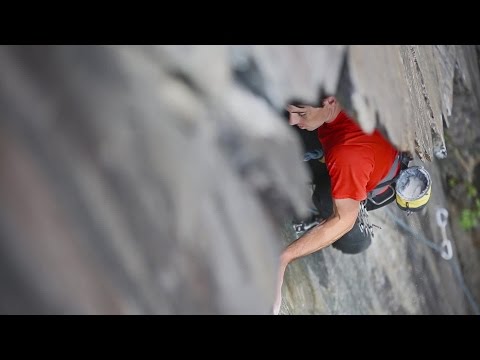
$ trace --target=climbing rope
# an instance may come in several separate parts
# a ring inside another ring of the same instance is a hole
[[[448,224],[448,210],[444,208],[437,208],[436,217],[437,224],[440,228],[442,237],[442,242],[440,246],[419,233],[414,232],[406,223],[401,220],[388,208],[386,210],[390,218],[403,229],[407,232],[411,234],[414,238],[423,243],[441,255],[443,259],[447,260],[450,264],[459,283],[473,311],[476,315],[480,315],[480,309],[471,292],[466,285],[463,275],[457,260],[453,255],[452,241],[448,239],[446,232],[446,227]]]

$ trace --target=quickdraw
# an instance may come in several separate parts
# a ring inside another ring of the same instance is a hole
[[[366,200],[360,202],[360,206],[358,218],[358,224],[360,228],[361,232],[368,236],[370,236],[373,240],[374,236],[373,227],[376,226],[374,227],[380,228],[380,227],[376,225],[370,224],[368,217],[368,213],[366,209]]]

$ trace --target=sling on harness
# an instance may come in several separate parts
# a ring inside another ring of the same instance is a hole
[[[368,193],[365,205],[366,210],[369,211],[380,208],[390,203],[395,200],[396,190],[395,192],[396,181],[403,170],[407,169],[411,160],[413,159],[409,153],[403,152],[399,152],[396,157],[395,160],[386,176],[385,176],[373,190]]]

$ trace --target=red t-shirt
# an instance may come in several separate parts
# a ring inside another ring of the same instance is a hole
[[[334,121],[324,124],[318,128],[318,137],[325,153],[325,161],[331,180],[331,194],[334,199],[340,199],[349,198],[360,201],[366,199],[368,192],[374,189],[377,184],[388,174],[398,152],[381,134],[377,129],[371,134],[366,134],[343,110]]]

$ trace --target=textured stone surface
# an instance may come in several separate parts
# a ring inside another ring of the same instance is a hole
[[[3,112],[1,123],[1,235],[3,278],[1,312],[94,313],[267,313],[273,296],[275,269],[278,253],[279,217],[305,208],[307,174],[301,162],[299,143],[271,109],[249,92],[233,83],[225,48],[211,47],[2,47],[0,51],[0,95]],[[27,290],[32,296],[21,296]]]
[[[288,222],[292,214],[303,215],[309,205],[308,170],[303,161],[301,138],[288,126],[282,113],[287,102],[294,98],[316,103],[320,93],[337,93],[367,132],[378,125],[398,147],[415,151],[431,170],[437,194],[426,212],[407,218],[395,207],[374,214],[374,222],[383,228],[366,254],[346,256],[329,248],[293,263],[287,273],[282,313],[301,314],[459,314],[472,312],[449,264],[429,248],[402,231],[391,215],[408,223],[410,227],[439,243],[438,227],[434,224],[435,208],[447,204],[439,185],[443,180],[435,152],[444,157],[444,122],[458,148],[464,138],[478,148],[478,135],[465,129],[464,124],[478,125],[478,60],[475,46],[304,46],[294,45],[182,46],[68,46],[0,47],[0,219],[0,313],[161,314],[268,314],[274,293],[277,257],[282,246],[294,239]],[[468,275],[469,286],[478,284],[478,254],[472,238],[455,234]],[[474,156],[464,161],[472,178],[476,161]]]

